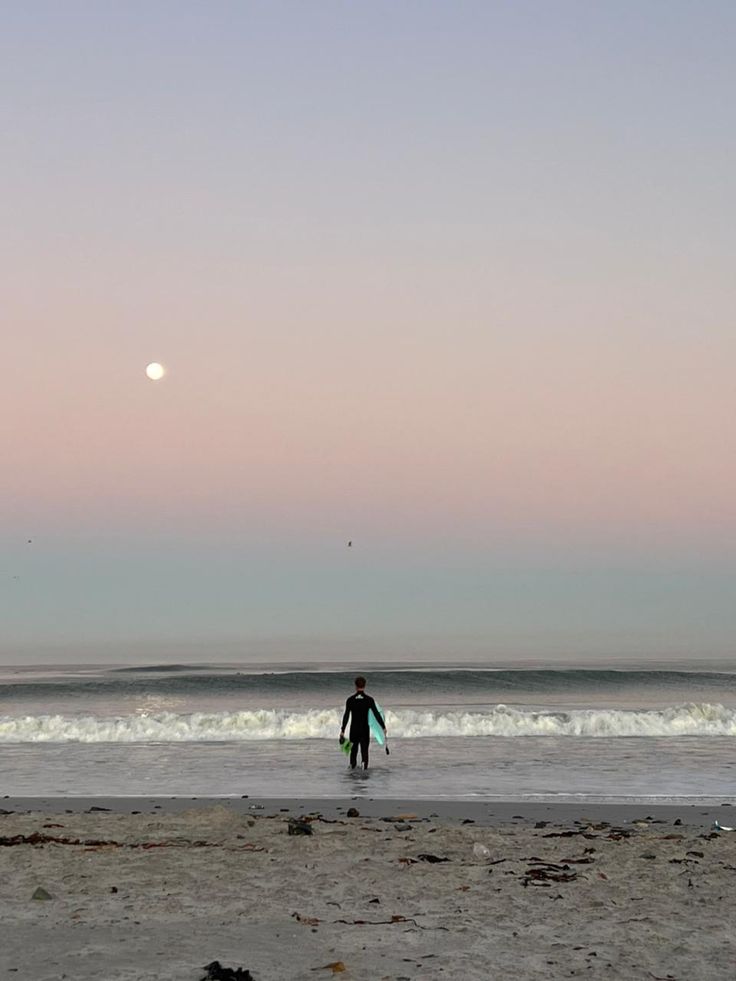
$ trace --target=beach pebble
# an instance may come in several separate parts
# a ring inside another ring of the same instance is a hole
[[[288,835],[313,835],[313,829],[310,822],[303,819],[295,818],[289,818],[288,823]]]
[[[484,844],[477,842],[473,846],[473,854],[476,859],[483,861],[487,861],[490,857],[490,851]]]
[[[346,817],[353,818],[361,816],[357,808],[352,807],[347,810]]]
[[[42,887],[38,886],[34,892],[31,897],[32,900],[44,901],[51,900],[52,896]]]

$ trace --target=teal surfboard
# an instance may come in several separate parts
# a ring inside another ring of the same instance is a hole
[[[369,728],[379,746],[383,746],[385,742],[385,737],[383,729],[374,714],[372,710],[369,710],[368,717]],[[385,722],[385,716],[383,710],[377,702],[376,707]]]

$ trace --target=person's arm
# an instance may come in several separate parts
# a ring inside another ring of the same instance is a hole
[[[343,716],[341,726],[341,735],[344,735],[345,730],[350,714],[351,709],[350,706],[350,699],[348,699],[346,703],[346,707]]]

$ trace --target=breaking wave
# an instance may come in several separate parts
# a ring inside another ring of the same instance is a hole
[[[627,737],[736,737],[736,710],[719,704],[691,703],[655,710],[583,709],[563,712],[523,710],[500,704],[490,710],[474,712],[455,710],[436,711],[402,710],[386,713],[389,736],[399,738],[496,736],[508,738],[531,736],[606,738]],[[38,742],[125,743],[275,740],[336,739],[341,717],[340,711],[318,709],[302,712],[272,709],[250,711],[179,714],[166,712],[109,717],[74,715],[0,716],[0,743]]]

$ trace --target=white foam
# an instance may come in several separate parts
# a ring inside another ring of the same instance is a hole
[[[680,705],[658,710],[627,711],[614,709],[594,709],[563,712],[525,710],[499,705],[490,710],[474,712],[401,710],[387,713],[388,735],[401,738],[494,736],[510,738],[528,736],[583,737],[603,738],[620,737],[736,736],[736,710],[717,704]],[[338,711],[317,709],[303,712],[269,709],[251,711],[181,714],[162,712],[113,717],[78,715],[0,716],[0,743],[39,742],[75,742],[90,743],[239,741],[277,739],[296,740],[337,738],[341,716]]]

